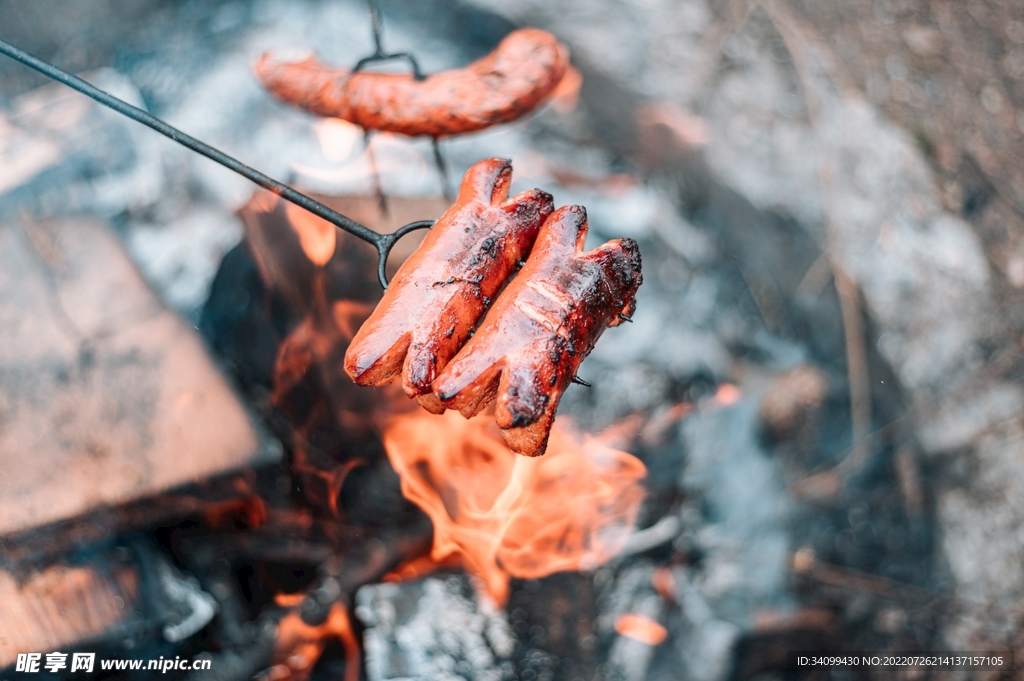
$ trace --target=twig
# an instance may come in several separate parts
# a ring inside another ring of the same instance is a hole
[[[1004,375],[1010,368],[1014,359],[1022,356],[1011,347],[1002,350],[965,381],[957,385],[952,385],[934,393],[915,406],[913,411],[907,411],[872,431],[866,436],[875,441],[896,440],[901,443],[910,437],[908,432],[912,425],[912,421],[923,413],[927,413],[952,397],[970,391],[997,379]],[[850,455],[858,443],[854,442],[851,446],[837,452],[813,469],[799,476],[789,484],[791,488],[802,481],[838,468],[834,461],[841,461]],[[999,426],[996,422],[980,432],[986,433]]]
[[[811,550],[804,548],[794,553],[791,560],[791,566],[794,571],[824,585],[853,590],[896,601],[915,600],[921,602],[928,602],[944,596],[908,583],[896,581],[888,578],[847,567],[831,564],[817,559]]]
[[[858,287],[838,262],[834,245],[835,227],[830,217],[831,210],[825,205],[826,237],[826,252],[833,274],[838,296],[843,325],[851,410],[851,453],[840,465],[839,473],[848,475],[858,470],[869,459],[873,449],[870,436],[872,412],[868,366]],[[777,0],[756,0],[755,4],[764,10],[782,38],[791,57],[803,90],[812,129],[817,129],[822,108],[810,75],[808,29]],[[828,54],[827,49],[815,40],[813,46],[820,52],[818,62],[843,99],[855,97],[857,90],[848,74]],[[823,160],[819,152],[816,156],[819,184],[823,189],[829,182],[827,174],[823,172]],[[822,200],[827,205],[827,192],[821,191]]]
[[[634,532],[627,540],[620,552],[616,555],[616,559],[621,559],[650,550],[675,539],[682,530],[682,523],[677,515],[673,514],[662,518],[656,523],[648,528]]]
[[[847,475],[860,469],[869,458],[873,450],[871,434],[871,399],[868,367],[858,288],[843,269],[833,264],[833,272],[843,320],[851,412],[851,437],[853,448],[850,455],[839,464],[839,472]]]
[[[895,473],[907,513],[912,518],[920,517],[924,510],[925,501],[918,461],[915,455],[914,447],[909,443],[905,443],[895,452],[894,463]]]
[[[796,290],[796,296],[799,298],[817,298],[822,292],[832,278],[832,269],[827,254],[821,253],[807,270]]]

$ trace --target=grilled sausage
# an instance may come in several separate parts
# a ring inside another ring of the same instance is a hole
[[[520,29],[508,35],[491,54],[465,67],[431,75],[417,81],[412,74],[392,74],[361,72],[329,68],[312,58],[296,63],[279,63],[268,52],[255,65],[256,74],[277,98],[319,115],[344,119],[366,129],[436,137],[475,131],[517,119],[531,112],[549,96],[564,76],[569,63],[568,50],[552,34],[536,29]]]
[[[635,307],[635,293],[642,282],[640,253],[632,239],[613,240],[587,252],[582,252],[587,232],[586,212],[582,206],[566,206],[554,212],[543,226],[526,264],[501,294],[474,335],[434,381],[434,392],[445,407],[459,409],[465,417],[473,416],[496,397],[495,417],[508,446],[520,454],[535,456],[544,453],[558,401],[605,328],[622,323],[621,315],[628,317]]]
[[[430,391],[436,375],[462,346],[507,278],[535,241],[538,231],[553,209],[552,197],[537,188],[508,198],[512,168],[510,160],[494,158],[478,162],[464,175],[456,202],[429,231],[420,247],[400,268],[375,310],[355,335],[345,357],[344,369],[357,384],[375,386],[389,383],[401,374],[404,392],[435,414],[445,410]]]

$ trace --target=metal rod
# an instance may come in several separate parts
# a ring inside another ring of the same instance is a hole
[[[407,60],[411,66],[415,80],[420,81],[424,80],[425,76],[422,72],[416,59],[411,53],[385,53],[383,46],[383,22],[379,4],[379,0],[368,0],[368,4],[375,50],[373,54],[358,61],[352,71],[359,72],[369,64],[397,59]]]
[[[376,54],[360,59],[353,68],[353,72],[357,72],[362,70],[369,64],[377,62],[389,61],[397,59],[403,59],[408,61],[413,71],[414,79],[418,81],[425,80],[426,76],[421,71],[417,61],[413,55],[409,53],[394,53],[390,54]]]
[[[383,218],[388,215],[388,207],[387,198],[383,190],[382,181],[379,170],[373,150],[371,146],[371,130],[364,130],[364,149],[371,167],[371,172],[373,180],[374,190],[378,199],[379,209]]]
[[[443,197],[447,200],[452,200],[450,193],[445,162],[439,146],[439,139],[433,136],[432,143],[433,153],[436,167],[438,171],[442,190]]]
[[[382,38],[382,23],[379,4],[379,0],[368,0],[369,9],[371,18],[371,22],[375,47],[375,57],[384,57]]]
[[[419,221],[405,226],[392,234],[380,234],[333,210],[311,198],[173,127],[145,111],[125,102],[77,77],[70,74],[0,39],[0,52],[48,77],[64,84],[117,112],[150,128],[180,144],[243,176],[263,188],[274,193],[324,219],[356,237],[374,246],[379,253],[378,272],[379,280],[383,287],[387,288],[387,280],[384,274],[388,255],[399,238],[413,230],[429,228],[433,221]]]

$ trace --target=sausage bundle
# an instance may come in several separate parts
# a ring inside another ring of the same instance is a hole
[[[433,383],[434,392],[445,407],[458,409],[467,418],[475,415],[496,396],[495,418],[507,445],[518,453],[533,457],[544,452],[559,400],[606,327],[619,325],[633,311],[637,289],[642,281],[640,255],[635,240],[618,238],[583,254],[582,250],[588,229],[585,209],[581,206],[566,206],[554,212],[545,222],[525,265],[502,293],[473,336]]]
[[[361,72],[330,68],[311,58],[295,63],[279,62],[268,52],[255,65],[256,74],[276,98],[322,116],[337,117],[371,130],[438,137],[481,130],[491,126],[516,120],[532,111],[552,94],[566,72],[569,62],[569,51],[551,34],[538,29],[527,28],[512,32],[490,54],[466,67],[429,75],[419,81],[414,75]]]
[[[463,178],[456,203],[431,227],[418,250],[403,263],[369,320],[356,333],[345,357],[345,370],[358,384],[376,386],[388,383],[401,375],[404,392],[434,414],[445,410],[432,392],[432,384],[438,373],[462,346],[516,265],[528,253],[541,226],[554,209],[551,194],[535,189],[508,198],[511,176],[511,162],[505,159],[487,159],[472,166]]]
[[[510,161],[490,158],[474,165],[465,175],[456,204],[433,227],[419,249],[402,266],[379,305],[354,338],[345,357],[345,371],[360,385],[383,385],[401,375],[405,392],[434,414],[451,407],[470,417],[496,400],[495,417],[509,448],[528,457],[543,454],[559,401],[578,368],[606,328],[617,325],[634,310],[636,292],[642,281],[640,252],[632,239],[617,239],[582,253],[587,231],[586,211],[582,206],[567,206],[553,212],[551,195],[535,189],[506,200],[511,173]],[[507,281],[526,252],[528,259],[511,281]]]

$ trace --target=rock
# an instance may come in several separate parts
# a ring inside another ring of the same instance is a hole
[[[120,630],[123,635],[131,624],[131,613],[139,604],[139,574],[134,566],[115,566],[111,571],[105,561],[93,561],[85,565],[71,566],[54,566],[36,572],[24,581],[16,580],[15,575],[0,570],[0,596],[5,604],[0,619],[0,669],[14,664],[18,653],[54,651],[81,641],[102,638]]]
[[[162,306],[147,287],[112,233],[94,220],[0,225],[0,384],[0,535],[53,523],[104,507],[146,497],[190,482],[277,459],[281,451],[268,444],[213,363],[195,332]]]
[[[148,542],[139,540],[129,546],[93,547],[76,561],[59,562],[22,574],[0,569],[0,598],[5,605],[0,611],[0,669],[13,665],[19,653],[71,652],[88,642],[94,651],[101,646],[128,651],[155,641],[177,643],[205,627],[216,613],[216,600],[200,588],[194,577],[184,575]]]
[[[366,674],[369,681],[503,681],[515,678],[511,659],[515,646],[515,640],[505,614],[484,598],[477,596],[466,577],[461,575],[444,578],[430,577],[418,581],[363,586],[357,593],[355,614],[365,625]]]

